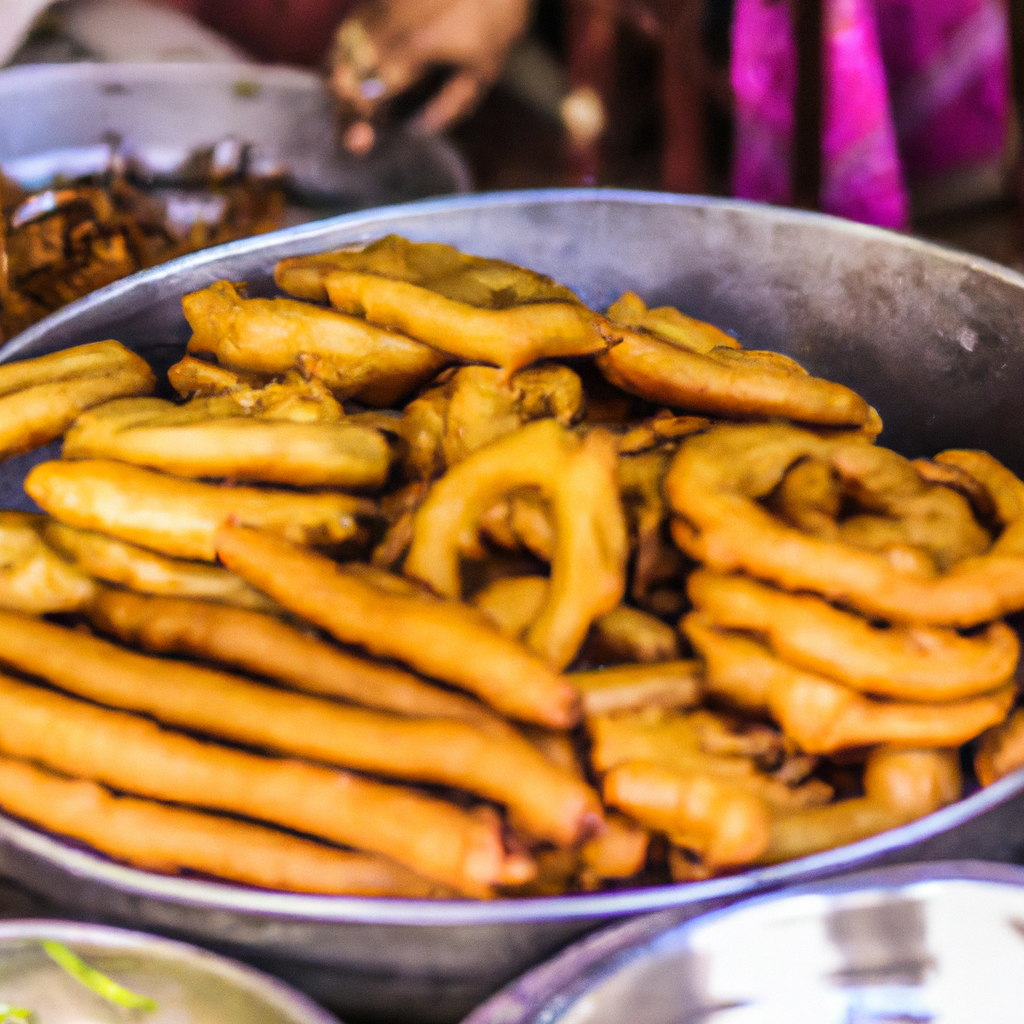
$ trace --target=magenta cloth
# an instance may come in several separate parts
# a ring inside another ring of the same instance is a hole
[[[825,28],[821,207],[827,212],[888,227],[904,227],[909,214],[906,181],[998,160],[1005,148],[1009,107],[1007,19],[1001,0],[823,0]],[[736,144],[733,171],[735,195],[782,204],[790,200],[790,156],[794,126],[796,52],[786,0],[737,0],[733,27],[731,75],[736,105]]]

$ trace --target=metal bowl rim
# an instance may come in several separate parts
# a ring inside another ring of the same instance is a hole
[[[426,926],[507,924],[621,916],[739,896],[748,891],[781,886],[794,879],[844,871],[862,861],[934,837],[985,812],[1024,789],[1024,767],[996,783],[918,821],[844,847],[770,867],[699,882],[669,884],[647,888],[553,897],[507,898],[489,902],[462,900],[419,900],[274,892],[210,881],[153,874],[75,849],[0,814],[0,839],[59,868],[146,897],[209,908],[325,922],[366,923]],[[711,208],[764,218],[781,225],[814,226],[922,253],[1000,278],[1024,292],[1024,276],[999,264],[911,236],[822,214],[732,199],[619,189],[584,188],[511,191],[429,199],[343,215],[229,243],[187,255],[110,284],[57,311],[0,347],[0,363],[15,357],[58,324],[74,320],[95,306],[103,306],[175,274],[280,245],[347,231],[355,240],[375,238],[391,221],[412,216],[537,204],[680,205]]]

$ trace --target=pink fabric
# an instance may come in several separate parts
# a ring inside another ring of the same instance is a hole
[[[827,212],[889,227],[904,226],[909,212],[905,176],[911,178],[984,163],[999,157],[1005,145],[1008,110],[1008,53],[1006,16],[1000,0],[825,0],[824,115],[821,206]],[[732,186],[738,196],[770,202],[790,200],[790,158],[796,78],[795,48],[786,0],[736,0],[731,71],[736,103],[736,147]]]

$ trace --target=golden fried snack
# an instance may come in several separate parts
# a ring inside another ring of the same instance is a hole
[[[101,708],[0,675],[0,698],[5,712],[0,718],[0,751],[12,757],[32,760],[62,773],[97,781],[127,793],[216,810],[275,824],[308,835],[388,856],[422,875],[472,896],[487,897],[495,884],[520,884],[534,875],[528,858],[504,851],[497,816],[481,808],[471,813],[416,791],[297,761],[260,756],[197,740],[162,728],[133,714]]]
[[[459,571],[460,555],[476,553],[480,518],[503,496],[522,487],[537,487],[551,503],[556,535],[549,600],[527,633],[527,644],[558,668],[571,662],[594,619],[617,605],[624,594],[627,547],[626,530],[614,474],[614,440],[610,434],[595,429],[582,442],[552,419],[538,420],[474,453],[436,482],[415,516],[413,541],[404,565],[406,573],[429,584],[439,595],[459,597],[462,587]]]
[[[1005,720],[982,734],[974,756],[974,769],[979,781],[983,786],[987,786],[1024,766],[1024,709],[1018,708]]]
[[[699,775],[723,779],[766,802],[769,806],[790,809],[827,803],[833,795],[830,787],[816,778],[792,787],[762,771],[753,757],[742,754],[718,753],[707,750],[703,741],[705,732],[716,729],[717,716],[705,710],[678,712],[644,709],[640,711],[588,718],[587,723],[592,742],[591,760],[596,772],[607,772],[622,764],[633,762],[644,762],[686,775]]]
[[[548,579],[541,576],[519,576],[502,578],[494,581],[473,596],[472,604],[483,612],[503,634],[519,640],[540,614],[549,596],[550,586]]]
[[[604,777],[603,787],[604,800],[649,828],[667,834],[672,842],[695,852],[703,863],[714,870],[747,864],[761,856],[768,846],[771,833],[771,815],[766,802],[732,780],[697,771],[681,772],[650,763],[636,761],[619,764]]]
[[[687,708],[699,703],[702,693],[703,665],[696,659],[668,661],[641,665],[623,665],[591,671],[569,673],[567,677],[581,694],[584,715],[589,717],[645,708]]]
[[[188,353],[213,355],[220,365],[233,370],[270,375],[284,374],[300,365],[300,356],[315,360],[316,375],[340,398],[353,397],[368,405],[383,407],[396,403],[436,374],[447,360],[435,350],[404,335],[370,325],[362,320],[303,302],[287,299],[245,299],[234,285],[223,280],[183,298],[183,311],[194,333],[188,344]]]
[[[150,394],[156,386],[156,379],[146,361],[115,341],[106,341],[76,347],[36,358],[0,366],[0,460],[40,447],[60,436],[74,419],[84,410],[117,397]]]
[[[804,752],[825,754],[860,746],[885,743],[907,746],[959,746],[1004,719],[1014,699],[1015,687],[1012,681],[983,695],[940,703],[915,703],[872,698],[826,677],[797,668],[777,658],[767,647],[745,635],[716,629],[706,617],[695,612],[684,619],[684,629],[693,646],[705,659],[707,692],[743,709],[758,713],[768,712]]]
[[[651,333],[675,345],[693,352],[706,353],[718,348],[740,349],[741,345],[736,339],[709,323],[686,316],[676,308],[667,306],[650,309],[636,293],[627,291],[607,309],[607,318],[619,326],[635,328]]]
[[[645,865],[651,838],[650,832],[621,814],[611,813],[606,816],[606,829],[601,835],[584,843],[579,852],[582,888],[598,888],[602,881],[627,878],[641,871]]]
[[[860,396],[840,384],[809,376],[797,363],[775,353],[750,352],[725,346],[702,352],[681,345],[670,339],[608,322],[603,331],[611,346],[596,357],[596,365],[610,382],[625,391],[668,406],[739,419],[782,417],[800,422],[839,427],[860,427],[870,424],[877,416]]]
[[[154,471],[107,460],[61,461],[44,462],[31,470],[25,481],[26,492],[55,519],[83,529],[96,530],[177,558],[216,561],[213,538],[218,526],[229,520],[270,530],[296,541],[316,545],[336,545],[360,535],[358,516],[374,514],[375,506],[369,500],[336,493],[304,493],[223,486],[171,477]]]
[[[96,586],[91,579],[56,553],[42,539],[45,517],[14,511],[0,511],[0,608],[31,614],[75,611],[93,595]]]
[[[383,436],[374,429],[345,422],[306,422],[248,417],[231,396],[197,399],[180,406],[158,398],[125,399],[106,403],[77,417],[65,437],[62,456],[66,459],[110,459],[156,469],[182,477],[215,477],[307,487],[334,487],[342,489],[377,490],[385,483],[391,463],[391,451]]]
[[[6,812],[38,826],[84,842],[104,854],[143,869],[169,873],[196,872],[263,888],[300,892],[417,898],[445,895],[444,888],[383,857],[341,850],[261,826],[135,797],[115,796],[95,782],[64,777],[15,759],[0,756],[0,805]]]
[[[620,605],[594,620],[585,648],[587,658],[593,662],[605,664],[668,662],[679,658],[678,636],[673,628],[651,614],[626,605]]]
[[[163,723],[277,752],[393,777],[460,788],[507,805],[517,821],[533,836],[567,846],[597,830],[601,822],[600,802],[587,785],[569,773],[559,771],[514,730],[482,729],[461,720],[400,718],[265,686],[220,671],[135,653],[95,637],[46,622],[0,612],[0,663],[102,704],[150,715]]]
[[[627,425],[625,431],[619,435],[619,455],[631,455],[649,451],[654,448],[665,447],[667,442],[676,441],[687,435],[707,428],[712,421],[708,418],[684,415],[676,415],[667,409],[661,409],[653,416],[637,424]]]
[[[266,376],[257,374],[245,374],[219,366],[215,363],[186,354],[179,361],[167,369],[168,383],[184,400],[196,397],[211,397],[246,391],[254,387],[258,387],[266,381]]]
[[[911,822],[959,799],[962,786],[957,751],[945,749],[915,749],[878,747],[868,755],[864,773],[864,797],[848,799],[826,806],[772,814],[770,843],[757,860],[762,863],[778,863],[845,845]]]
[[[501,634],[480,611],[457,602],[439,600],[426,594],[389,591],[376,579],[344,570],[331,561],[258,531],[239,527],[223,527],[216,536],[218,557],[231,569],[295,613],[328,631],[342,642],[361,646],[375,656],[398,660],[431,677],[459,686],[513,717],[556,728],[569,728],[579,717],[578,697],[569,682],[526,649]],[[400,577],[389,577],[404,584]]]
[[[408,716],[452,718],[491,726],[499,720],[482,705],[468,697],[433,686],[396,667],[360,658],[283,622],[271,615],[199,601],[166,597],[148,597],[102,587],[84,609],[92,626],[124,643],[158,654],[180,654],[212,661],[281,682],[294,688]]]
[[[678,517],[673,524],[673,537],[690,556],[721,572],[743,570],[790,590],[810,590],[871,616],[899,622],[968,627],[997,619],[1007,612],[1024,607],[1024,484],[988,455],[978,459],[974,453],[948,453],[938,458],[971,456],[974,471],[994,497],[1002,532],[985,554],[968,554],[943,573],[902,544],[885,551],[867,550],[843,539],[832,541],[804,533],[777,518],[758,502],[772,492],[792,464],[809,456],[829,461],[851,490],[884,502],[886,515],[903,515],[904,529],[917,537],[910,542],[930,546],[934,555],[975,548],[979,536],[966,526],[974,520],[968,502],[958,492],[901,474],[899,488],[888,496],[877,492],[876,468],[882,478],[901,465],[897,455],[850,437],[824,438],[796,427],[776,424],[752,426],[724,425],[684,440],[665,481],[666,494]]]
[[[699,569],[688,578],[687,589],[692,603],[719,627],[757,633],[782,660],[872,694],[910,701],[950,701],[994,690],[1014,675],[1020,646],[1015,632],[1003,622],[991,623],[978,633],[963,637],[954,630],[923,626],[879,626],[855,614],[836,608],[817,596],[788,594],[749,578]]]

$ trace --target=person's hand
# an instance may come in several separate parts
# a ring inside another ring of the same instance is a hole
[[[430,70],[440,67],[453,69],[449,79],[418,115],[419,126],[428,131],[439,131],[461,118],[472,108],[487,87],[499,77],[509,49],[527,25],[532,0],[363,0],[337,30],[330,72],[330,85],[351,125],[345,138],[351,149],[368,149],[374,140],[369,121],[381,103],[415,85]]]

